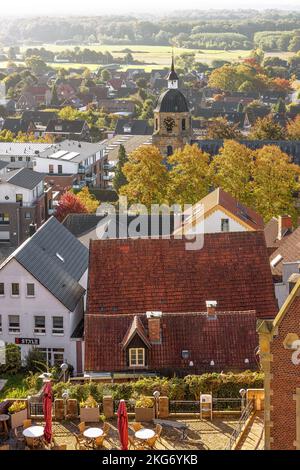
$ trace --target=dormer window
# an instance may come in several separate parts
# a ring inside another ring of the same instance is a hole
[[[145,365],[145,349],[143,348],[130,348],[129,351],[129,366],[132,367],[144,367]]]

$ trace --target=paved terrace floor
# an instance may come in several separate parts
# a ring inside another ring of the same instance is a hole
[[[181,432],[174,429],[164,428],[161,436],[161,440],[157,443],[155,448],[163,450],[167,449],[172,450],[176,449],[181,450],[220,450],[225,447],[231,434],[237,423],[238,417],[215,417],[213,421],[196,419],[178,419],[177,421],[183,422],[188,425],[187,439],[182,441]],[[57,422],[53,422],[53,431],[55,439],[58,445],[66,444],[68,450],[75,450],[75,439],[72,433],[78,433],[77,425],[79,421],[75,421]],[[119,449],[119,443],[117,425],[117,420],[113,419],[108,421],[111,427],[109,435],[104,444],[105,449]],[[154,423],[142,423],[145,427],[154,429]],[[12,438],[9,442],[11,449],[15,449],[15,444]],[[103,427],[98,423],[90,423],[86,426]],[[133,436],[132,431],[128,432]]]
[[[264,416],[263,412],[257,412],[254,416],[249,425],[237,449],[238,450],[264,450]]]

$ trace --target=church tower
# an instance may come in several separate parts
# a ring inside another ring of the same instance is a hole
[[[154,132],[152,138],[152,144],[158,147],[163,156],[169,156],[177,149],[183,147],[191,142],[192,131],[191,124],[191,116],[186,98],[178,88],[179,84],[179,80],[174,65],[174,58],[172,54],[172,60],[171,69],[167,77],[168,85],[168,89],[160,95],[154,113]]]

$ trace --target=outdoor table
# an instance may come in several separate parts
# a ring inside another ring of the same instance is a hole
[[[93,447],[95,446],[95,440],[99,437],[103,435],[103,430],[99,428],[96,428],[90,427],[83,432],[84,437],[85,437],[91,442]]]
[[[31,426],[23,430],[23,436],[25,437],[28,444],[29,444],[31,440],[32,443],[32,447],[34,448],[35,446],[35,442],[41,442],[41,439],[44,435],[44,427],[42,426]]]
[[[138,439],[143,440],[147,440],[154,437],[155,436],[155,432],[151,429],[143,428],[135,432],[135,437]]]
[[[8,435],[8,431],[7,422],[9,419],[9,415],[5,414],[0,414],[1,432],[1,434]]]

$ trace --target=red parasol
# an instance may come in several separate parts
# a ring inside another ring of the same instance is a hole
[[[118,426],[119,436],[121,444],[121,449],[124,450],[128,450],[128,417],[127,412],[126,405],[124,400],[120,400],[120,401],[117,414],[118,416]]]
[[[43,410],[45,422],[44,435],[45,440],[49,443],[51,442],[52,434],[52,391],[51,382],[49,381],[45,383],[45,384],[43,392]]]

